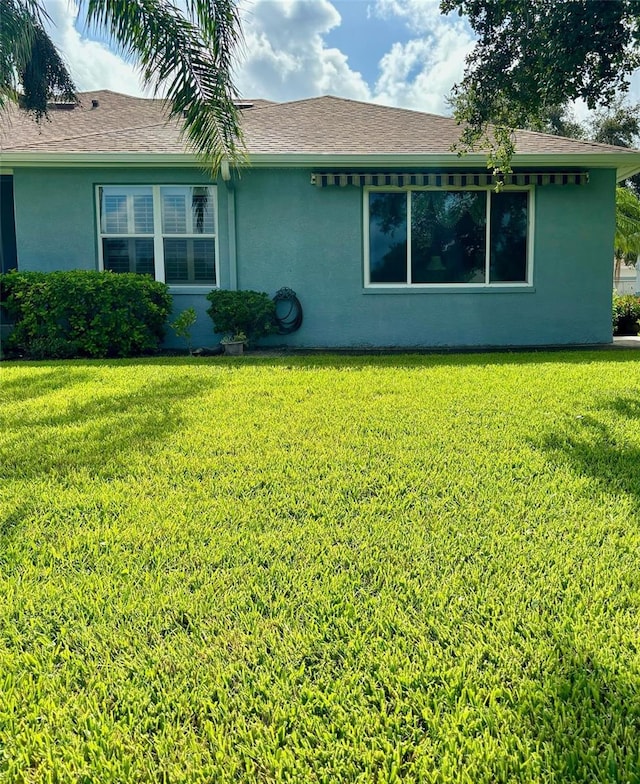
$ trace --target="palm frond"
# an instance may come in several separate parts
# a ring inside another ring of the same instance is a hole
[[[9,101],[17,102],[20,91],[21,105],[39,119],[47,113],[47,100],[52,93],[63,95],[69,99],[75,98],[75,87],[63,61],[44,28],[44,21],[49,18],[45,10],[37,0],[0,0],[0,109]]]
[[[20,65],[26,61],[31,48],[34,26],[39,21],[29,7],[19,0],[0,0],[0,106],[4,106],[7,101],[17,101],[18,71]]]
[[[616,216],[615,247],[617,252],[622,256],[629,254],[636,255],[640,253],[640,200],[629,189],[619,186],[616,190]]]
[[[19,73],[20,81],[23,91],[22,107],[33,112],[39,118],[46,114],[47,101],[52,95],[62,97],[67,100],[72,100],[76,98],[75,87],[64,63],[55,46],[43,28],[39,24],[34,26],[30,55]]]
[[[239,164],[244,154],[239,112],[234,102],[236,94],[232,76],[233,61],[241,41],[240,27],[237,7],[233,0],[187,0],[187,14],[165,0],[80,0],[80,9],[85,9],[88,23],[110,35],[125,55],[139,63],[144,84],[166,98],[170,116],[180,118],[185,136],[210,169],[217,173],[224,158]]]

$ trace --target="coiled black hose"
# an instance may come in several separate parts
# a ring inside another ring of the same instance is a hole
[[[283,287],[277,291],[273,298],[276,305],[276,321],[278,334],[283,335],[288,335],[298,330],[302,324],[303,320],[303,310],[295,291],[287,287]]]

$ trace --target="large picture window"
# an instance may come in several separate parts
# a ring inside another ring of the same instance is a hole
[[[97,200],[100,246],[100,264],[102,269],[118,272],[150,273],[155,279],[174,285],[217,285],[216,254],[216,192],[213,186],[105,186],[97,188]]]
[[[530,284],[529,237],[530,189],[494,191],[489,189],[471,190],[425,190],[389,191],[373,189],[365,192],[365,281],[367,285],[415,286],[452,285],[480,286],[514,284]]]

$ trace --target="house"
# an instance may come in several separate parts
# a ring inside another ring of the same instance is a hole
[[[327,96],[279,104],[258,100],[241,104],[250,164],[236,171],[225,165],[213,181],[181,141],[179,123],[165,120],[161,101],[100,91],[81,94],[81,105],[52,105],[50,119],[39,126],[16,109],[1,121],[2,267],[26,270],[103,269],[149,273],[171,285],[176,313],[191,305],[200,313],[193,338],[203,346],[215,343],[205,297],[212,287],[257,289],[272,294],[285,285],[296,291],[305,313],[302,327],[293,334],[269,340],[299,347],[437,347],[599,344],[611,342],[611,269],[616,181],[640,171],[640,152],[530,132],[517,133],[514,172],[497,192],[482,153],[459,156],[450,150],[460,130],[449,118]]]
[[[613,286],[618,295],[637,294],[640,289],[640,271],[636,267],[622,262],[617,275],[615,265],[614,266],[614,271]]]

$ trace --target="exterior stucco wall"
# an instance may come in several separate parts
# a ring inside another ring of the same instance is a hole
[[[535,200],[533,288],[469,291],[397,290],[385,293],[363,287],[363,191],[354,187],[317,189],[309,184],[309,172],[279,171],[249,171],[236,188],[239,273],[239,287],[271,291],[285,285],[295,289],[304,307],[305,321],[300,331],[286,339],[289,344],[304,346],[461,346],[538,345],[568,343],[605,343],[611,341],[611,277],[614,222],[615,171],[593,171],[588,186],[549,186],[536,188]]]
[[[223,182],[218,185],[218,220],[221,287],[231,287],[236,274],[239,288],[252,288],[273,293],[284,285],[295,289],[304,307],[304,324],[298,332],[284,338],[270,338],[268,342],[303,347],[388,347],[515,346],[611,342],[611,273],[615,208],[614,203],[615,171],[593,169],[588,186],[548,186],[535,189],[533,289],[373,291],[363,286],[363,198],[361,189],[353,187],[319,189],[310,185],[310,170],[250,170],[243,172],[233,185],[236,220],[237,268],[233,268],[228,220],[229,192]],[[208,182],[200,170],[100,169],[33,169],[13,169],[19,269],[98,268],[94,186],[107,183],[136,184]],[[200,315],[193,334],[197,344],[211,345],[215,342],[204,296],[206,287],[187,291],[174,290],[174,312],[194,304]],[[170,335],[167,342],[178,345]]]

